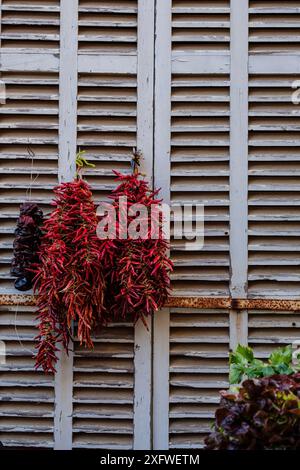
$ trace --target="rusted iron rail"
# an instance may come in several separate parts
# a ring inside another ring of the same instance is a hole
[[[175,308],[188,308],[211,309],[252,310],[288,311],[300,311],[300,300],[276,299],[233,299],[229,297],[170,297],[169,301],[167,302],[166,307]],[[14,306],[12,305],[33,306],[36,304],[36,296],[29,294],[2,294],[0,297],[0,305]]]

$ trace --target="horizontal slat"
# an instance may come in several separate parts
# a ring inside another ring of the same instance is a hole
[[[6,50],[2,50],[0,58],[0,66],[2,71],[13,71],[11,70],[20,71],[18,70],[27,71],[33,71],[42,72],[46,71],[53,72],[58,72],[59,68],[59,56],[55,54],[44,51],[40,53],[25,52],[27,53],[25,54],[22,52],[17,52]]]
[[[185,73],[183,74],[203,73],[201,74],[216,73],[230,73],[230,55],[225,52],[218,54],[197,53],[189,55],[187,53],[173,52],[172,57],[172,72],[176,74]]]

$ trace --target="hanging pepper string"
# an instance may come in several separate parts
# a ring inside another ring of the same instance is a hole
[[[163,237],[162,216],[159,205],[161,201],[156,198],[157,191],[152,191],[140,173],[134,171],[134,175],[124,175],[115,171],[119,185],[109,197],[113,202],[113,206],[117,214],[117,221],[121,212],[126,211],[129,215],[129,209],[135,204],[140,204],[147,209],[147,215],[145,219],[141,220],[141,224],[147,231],[144,238],[133,239],[129,236],[125,239],[118,238],[121,229],[119,221],[117,224],[117,240],[108,240],[100,246],[101,260],[106,276],[107,293],[105,297],[105,306],[112,320],[117,321],[128,319],[135,323],[140,319],[146,324],[145,317],[151,315],[165,304],[170,292],[170,273],[174,267],[168,257],[169,241]],[[119,202],[125,195],[127,199],[126,207],[120,207]],[[153,222],[157,227],[157,238],[152,238]],[[134,219],[134,216],[128,216],[128,227]]]
[[[57,343],[61,342],[67,352],[70,339],[70,331],[73,321],[77,321],[77,333],[80,343],[92,349],[93,343],[91,336],[95,326],[105,324],[103,313],[104,282],[98,246],[99,242],[96,234],[97,222],[96,207],[93,201],[89,185],[83,180],[79,171],[74,181],[61,184],[54,189],[55,199],[53,203],[54,209],[43,227],[45,234],[42,240],[40,252],[40,263],[37,267],[34,287],[38,294],[37,300],[39,327],[36,362],[36,368],[42,367],[45,372],[55,372]],[[79,167],[89,166],[81,156]]]
[[[70,329],[73,322],[77,321],[77,333],[80,343],[93,348],[92,334],[98,326],[103,327],[110,321],[130,320],[136,323],[140,318],[146,326],[145,319],[164,305],[170,293],[170,276],[173,266],[168,257],[169,241],[164,238],[160,200],[156,198],[158,191],[152,191],[139,171],[141,154],[136,151],[132,162],[133,174],[128,176],[114,171],[119,184],[109,197],[117,216],[116,239],[99,240],[96,233],[98,218],[89,185],[81,178],[83,169],[91,166],[80,152],[76,159],[77,171],[75,180],[58,186],[54,189],[55,199],[53,203],[54,209],[44,226],[44,233],[40,253],[40,265],[36,268],[35,289],[38,293],[38,311],[39,329],[36,360],[36,368],[42,367],[45,372],[55,372],[57,345],[60,341],[68,352],[70,338]],[[140,221],[140,225],[147,228],[145,237],[136,239],[127,234],[126,240],[119,236],[122,228],[119,219],[120,213],[125,210],[128,215],[128,227],[134,220],[134,216],[129,215],[129,209],[136,204],[140,204],[148,210]],[[126,207],[121,207],[119,201],[122,196],[126,196]],[[157,236],[152,238],[153,222],[158,229]]]

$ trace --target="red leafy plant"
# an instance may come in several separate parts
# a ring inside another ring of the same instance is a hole
[[[237,393],[221,391],[221,400],[220,405],[216,412],[214,430],[205,440],[207,449],[212,450],[295,450],[300,449],[300,373],[289,375],[275,375],[262,378],[245,380]]]
[[[45,233],[42,240],[39,256],[40,262],[36,269],[35,288],[38,293],[38,310],[39,330],[36,361],[36,367],[42,367],[45,372],[55,372],[56,358],[57,342],[61,342],[67,351],[70,339],[70,328],[73,320],[77,322],[77,331],[79,340],[89,348],[93,347],[91,334],[96,325],[105,323],[103,311],[104,282],[100,260],[99,241],[96,234],[97,221],[96,208],[92,199],[92,194],[88,185],[84,180],[78,178],[71,182],[63,183],[54,189],[55,199],[53,203],[54,209],[42,228]]]
[[[140,319],[146,324],[145,319],[163,306],[167,300],[170,292],[170,276],[173,266],[168,256],[169,242],[165,237],[163,231],[163,220],[160,205],[161,201],[156,198],[159,191],[152,191],[146,181],[141,174],[126,175],[115,172],[117,179],[120,183],[109,197],[112,201],[113,215],[108,214],[105,220],[108,226],[116,221],[116,230],[115,237],[104,239],[100,247],[102,264],[104,270],[107,287],[105,299],[105,304],[109,317],[116,321],[128,319],[135,323]],[[130,235],[130,224],[135,224],[138,237]]]

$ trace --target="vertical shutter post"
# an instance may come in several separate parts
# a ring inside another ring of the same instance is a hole
[[[154,149],[154,183],[156,188],[161,188],[160,196],[166,204],[170,204],[170,175],[171,99],[171,24],[172,0],[157,0],[156,9],[155,75],[155,126]],[[165,450],[169,448],[169,335],[170,309],[163,309],[154,316],[154,323],[153,382],[153,445],[155,450]]]
[[[138,39],[137,62],[137,150],[142,153],[143,158],[141,162],[141,171],[146,173],[151,186],[153,183],[153,107],[154,59],[154,12],[155,2],[146,0],[138,0]],[[151,406],[152,394],[152,323],[151,319],[147,319],[148,331],[141,320],[137,324],[135,328],[134,363],[134,439],[133,446],[135,450],[142,449],[151,449],[152,445],[152,440],[151,436],[152,432]]]
[[[77,124],[77,62],[78,28],[78,0],[64,0],[61,4],[61,12],[60,27],[61,31],[60,54],[60,75],[59,130],[59,182],[71,181],[75,175],[76,166],[75,159],[76,154]],[[55,375],[55,400],[54,423],[54,446],[55,450],[67,450],[72,448],[72,414],[73,376],[73,345],[70,345],[70,350],[68,354],[63,350],[62,345],[60,345],[58,355],[57,371]]]
[[[248,260],[248,38],[248,12],[249,4],[248,0],[243,1],[237,0],[231,0],[231,79],[230,102],[230,249],[231,269],[230,290],[232,298],[247,298]],[[247,311],[238,312],[231,309],[230,314],[230,346],[233,350],[239,343],[247,344]]]

